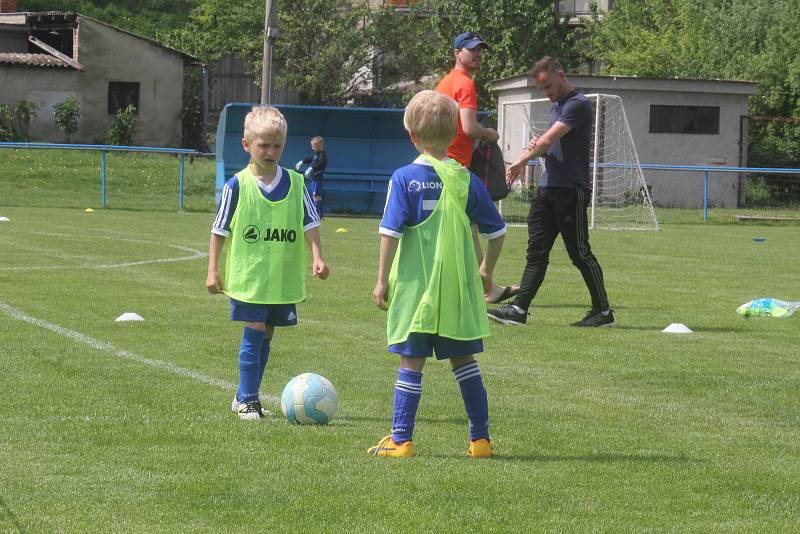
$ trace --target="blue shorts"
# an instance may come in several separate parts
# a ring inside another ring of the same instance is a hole
[[[318,196],[323,197],[323,180],[311,180],[311,185],[310,192],[312,196]]]
[[[231,320],[237,321],[254,322],[258,322],[273,326],[292,326],[297,325],[296,304],[257,304],[242,302],[230,297],[231,316]]]
[[[409,357],[431,357],[434,350],[438,360],[470,355],[483,352],[483,340],[479,339],[466,341],[462,340],[456,340],[435,334],[421,333],[410,333],[405,342],[389,345],[388,351]]]

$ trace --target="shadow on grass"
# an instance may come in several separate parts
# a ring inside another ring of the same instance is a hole
[[[11,509],[7,504],[2,496],[0,496],[0,519],[6,516],[8,517],[11,523],[15,528],[17,532],[25,532],[25,531],[20,524],[16,516]]]
[[[634,462],[655,463],[696,463],[701,460],[681,456],[659,455],[615,454],[560,455],[507,455],[499,454],[491,458],[496,461],[515,461],[553,462],[622,463]]]
[[[700,333],[741,333],[745,331],[741,328],[723,327],[697,327],[697,328],[689,326],[695,334]],[[613,329],[620,330],[647,331],[660,333],[667,325],[648,326],[644,325],[639,326],[627,325],[621,325],[618,323]]]
[[[387,413],[386,417],[354,416],[348,416],[336,417],[331,421],[330,425],[338,425],[345,426],[365,422],[371,422],[391,424],[391,413]],[[450,417],[446,416],[437,417],[421,416],[415,418],[416,424],[423,423],[423,424],[436,423],[447,423],[461,425],[467,425],[468,423],[466,416],[454,416]]]

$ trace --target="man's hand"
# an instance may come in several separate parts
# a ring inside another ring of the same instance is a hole
[[[299,173],[301,166],[302,168],[303,162],[302,160],[301,160],[297,162],[294,167],[296,171],[298,171]]]
[[[386,311],[388,308],[386,303],[388,299],[387,291],[388,293],[388,284],[380,280],[378,281],[373,292],[373,300],[376,306],[381,309]]]
[[[509,166],[506,171],[506,182],[508,187],[510,188],[516,179],[519,177],[527,162],[523,160],[514,163]]]
[[[483,287],[484,295],[488,295],[494,286],[494,282],[492,276],[484,271],[483,269],[480,269],[480,274],[482,282]]]
[[[534,135],[529,141],[526,147],[526,150],[531,151],[535,150],[537,144],[539,140],[539,136],[538,135]]]
[[[496,129],[492,128],[485,128],[485,133],[484,140],[485,140],[491,143],[496,143],[499,139],[499,134]]]

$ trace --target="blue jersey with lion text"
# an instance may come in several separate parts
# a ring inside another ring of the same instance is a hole
[[[419,224],[429,217],[441,195],[443,184],[431,165],[424,158],[419,157],[414,162],[395,171],[390,179],[384,213],[378,232],[400,239],[405,228]],[[470,182],[466,209],[466,213],[471,223],[477,225],[479,232],[490,240],[496,238],[508,232],[505,223],[494,205],[484,184],[476,175],[470,172]]]

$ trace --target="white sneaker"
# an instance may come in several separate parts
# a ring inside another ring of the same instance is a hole
[[[247,403],[239,402],[234,395],[231,406],[232,413],[238,414],[241,419],[255,419],[272,415],[272,413],[261,405],[260,400],[252,403]],[[256,405],[258,410],[259,416],[253,415],[255,411],[248,412],[248,404]]]

